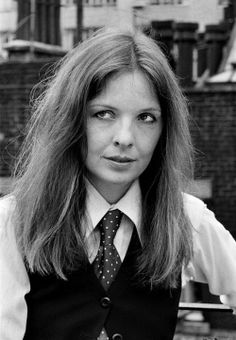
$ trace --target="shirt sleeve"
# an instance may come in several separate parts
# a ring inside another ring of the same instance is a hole
[[[236,243],[231,235],[215,217],[214,213],[208,209],[202,201],[194,198],[190,198],[190,201],[187,205],[188,214],[193,226],[193,257],[189,264],[185,270],[184,274],[187,279],[208,284],[209,290],[212,294],[220,296],[221,302],[235,309],[236,307]]]
[[[15,202],[13,198],[8,197],[0,200],[0,340],[22,340],[25,332],[27,313],[27,306],[24,298],[25,294],[29,292],[30,288],[29,279],[21,256],[17,247],[14,229],[15,221],[16,221],[14,211]]]

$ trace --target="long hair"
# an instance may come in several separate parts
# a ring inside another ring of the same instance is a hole
[[[154,88],[160,102],[163,121],[163,131],[150,163],[140,178],[140,182],[143,200],[142,228],[143,250],[138,259],[138,271],[144,280],[154,285],[163,284],[168,287],[176,287],[183,264],[188,262],[191,256],[192,248],[191,228],[188,219],[184,214],[182,194],[192,174],[192,148],[188,126],[188,112],[185,99],[174,75],[157,43],[140,32],[121,31],[112,29],[100,31],[91,38],[74,48],[56,65],[54,74],[49,80],[43,93],[36,99],[32,109],[32,115],[28,126],[28,130],[15,171],[16,182],[14,190],[20,220],[17,229],[18,242],[26,263],[31,271],[37,271],[43,274],[54,273],[65,279],[68,271],[73,270],[83,263],[86,254],[84,240],[80,227],[85,218],[86,206],[85,163],[87,150],[86,129],[87,117],[86,113],[87,103],[102,91],[107,80],[114,74],[139,70],[145,74]]]

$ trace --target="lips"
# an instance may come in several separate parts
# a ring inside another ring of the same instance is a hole
[[[103,157],[106,159],[119,163],[130,163],[135,161],[136,160],[129,157],[123,156],[112,156],[110,157]]]

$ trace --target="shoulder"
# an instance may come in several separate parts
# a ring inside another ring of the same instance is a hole
[[[202,222],[203,221],[206,209],[206,207],[205,203],[201,200],[189,194],[183,193],[183,199],[184,209],[185,213],[189,219],[191,223],[194,228],[198,228]]]
[[[0,233],[1,237],[4,233],[5,234],[10,231],[9,228],[9,226],[13,224],[15,220],[16,216],[16,201],[14,197],[15,196],[6,196],[1,198],[0,199]]]
[[[16,205],[16,200],[14,196],[12,195],[7,195],[0,198],[0,212],[4,211],[2,210],[7,210],[7,211],[12,209],[12,208],[14,209]]]
[[[188,194],[183,195],[184,206],[185,212],[190,221],[193,228],[193,232],[194,232],[197,239],[201,238],[206,240],[210,238],[219,239],[228,238],[229,234],[228,230],[218,221],[213,211],[209,210],[204,202],[197,198],[193,196]]]
[[[0,198],[0,217],[2,218],[6,218],[13,214],[15,212],[16,208],[16,200],[14,196],[12,195],[10,196],[5,196]]]

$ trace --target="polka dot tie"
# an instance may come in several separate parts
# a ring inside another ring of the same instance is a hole
[[[99,223],[98,227],[100,230],[100,246],[96,257],[93,264],[95,273],[100,281],[105,290],[107,290],[113,281],[118,271],[121,264],[121,260],[119,255],[113,243],[114,238],[119,227],[122,215],[122,212],[117,209],[108,212]]]

